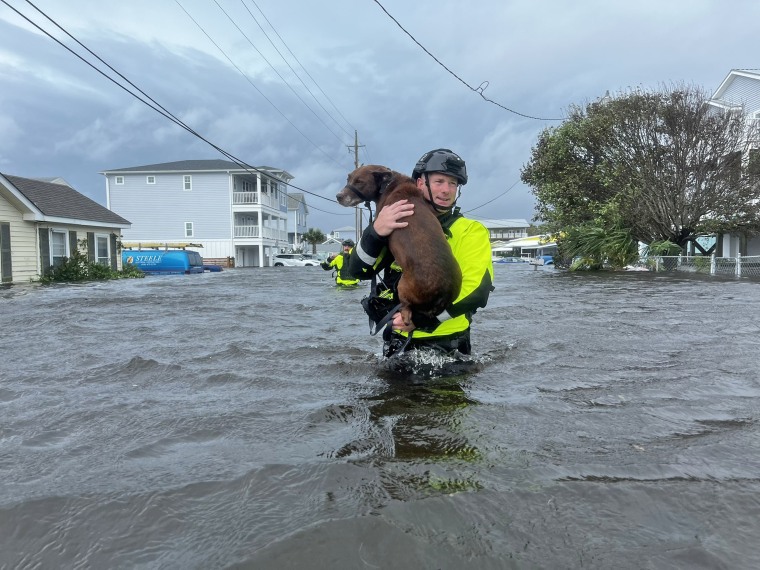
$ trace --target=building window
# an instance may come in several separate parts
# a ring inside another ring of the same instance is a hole
[[[123,185],[124,183],[124,176],[116,176],[115,179],[115,184],[118,185]]]
[[[155,176],[151,175],[148,175],[146,178],[146,183],[149,184],[154,184],[156,183],[156,179]]]
[[[95,234],[95,258],[96,262],[102,265],[109,266],[110,264],[110,250],[109,244],[110,240],[108,235],[104,234]]]
[[[184,190],[187,191],[191,191],[192,189],[192,179],[191,175],[184,175],[183,180],[184,186]]]
[[[194,222],[185,222],[185,237],[193,237],[194,232],[193,223]]]
[[[64,258],[68,256],[67,247],[68,243],[67,236],[68,232],[64,231],[55,231],[51,231],[51,261],[53,267],[59,267],[63,262]]]

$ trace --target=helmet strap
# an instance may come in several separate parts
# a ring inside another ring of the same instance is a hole
[[[436,212],[440,214],[442,213],[449,212],[455,206],[461,192],[461,185],[458,185],[458,189],[457,198],[454,202],[450,208],[442,207],[436,204],[433,198],[431,189],[429,183],[428,173],[424,172],[423,174],[425,185],[428,191],[429,201],[433,207]]]

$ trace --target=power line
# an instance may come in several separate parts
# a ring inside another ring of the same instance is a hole
[[[295,77],[296,77],[311,96],[314,100],[322,109],[345,134],[349,136],[352,134],[344,128],[330,113],[322,104],[317,98],[308,86],[302,79],[280,51],[265,30],[258,20],[250,10],[243,0],[241,0],[241,3],[248,12],[251,17],[256,23],[261,31],[270,43],[275,50],[280,56],[285,63],[290,69]],[[275,33],[277,35],[277,32],[261,10],[253,1],[254,4]],[[297,62],[298,61],[295,57],[290,49],[284,41],[278,34],[278,36],[282,42]],[[348,122],[342,114],[341,115],[348,125]],[[304,67],[301,65],[302,69]]]
[[[517,180],[506,190],[492,199],[474,208],[469,209],[463,213],[469,213],[477,210],[487,205],[504,196],[517,185],[521,181]]]
[[[131,95],[144,104],[208,144],[242,168],[251,174],[257,172],[269,176],[267,172],[247,164],[221,148],[202,136],[170,112],[86,46],[48,15],[40,9],[29,0],[25,1],[79,45],[148,99],[150,103],[117,81],[59,40],[50,33],[17,9],[9,4],[6,0],[0,0],[4,4],[34,27],[107,79]],[[328,201],[334,201],[284,181],[285,185]],[[347,215],[345,214],[336,214],[311,206],[316,210],[333,215]]]
[[[252,47],[278,76],[283,82],[304,105],[325,127],[338,141],[342,143],[344,142],[303,99],[284,77],[279,72],[256,46],[224,8],[219,4],[218,0],[214,0],[214,2]]]
[[[486,97],[484,93],[490,82],[484,81],[476,88],[473,87],[452,71],[430,52],[390,14],[378,0],[374,1],[397,26],[407,35],[426,53],[450,74],[472,91],[479,94],[484,100],[497,106],[509,112],[526,118],[544,121],[562,121],[565,119],[559,118],[544,118],[528,115],[509,108]]]
[[[270,26],[274,32],[294,59],[316,86],[335,110],[352,130],[356,130],[340,111],[330,98],[306,69],[300,61],[295,55],[284,40],[280,35],[254,0],[250,0],[256,7]]]
[[[186,14],[204,34],[211,41],[230,63],[267,102],[284,118],[311,144],[337,165],[342,166],[339,162],[329,155],[322,149],[312,141],[266,96],[234,62],[227,54],[181,4],[178,0],[174,1]]]

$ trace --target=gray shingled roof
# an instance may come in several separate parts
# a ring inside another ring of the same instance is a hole
[[[3,174],[5,178],[46,216],[56,217],[121,225],[130,223],[130,222],[67,185],[47,182]]]
[[[242,170],[239,165],[230,161],[218,159],[212,159],[210,160],[187,160],[147,165],[106,170],[105,172],[138,172],[147,171],[151,172],[164,171],[208,171],[219,170],[223,171],[232,170]]]
[[[187,160],[163,163],[106,170],[101,174],[111,173],[134,172],[164,172],[168,171],[177,172],[194,172],[227,171],[231,170],[238,171],[243,171],[248,170],[234,162],[220,159],[211,159],[207,160]],[[267,171],[274,173],[282,173],[286,178],[293,179],[292,175],[281,169],[268,166],[254,166],[253,169]]]
[[[288,210],[297,210],[302,203],[304,206],[304,212],[308,214],[308,207],[305,200],[304,194],[299,192],[288,193]]]

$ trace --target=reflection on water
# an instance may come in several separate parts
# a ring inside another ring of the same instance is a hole
[[[756,364],[760,333],[760,290],[757,283],[643,274],[578,275],[503,265],[496,267],[496,288],[488,307],[474,316],[473,357],[450,358],[418,351],[384,362],[378,337],[369,336],[359,301],[367,290],[337,291],[329,275],[306,268],[236,270],[195,276],[63,286],[16,286],[0,290],[0,461],[0,568],[391,568],[759,568],[754,538],[760,530],[760,447]]]

